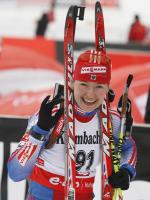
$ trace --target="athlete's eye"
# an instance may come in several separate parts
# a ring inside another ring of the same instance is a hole
[[[83,82],[79,84],[82,86],[87,86],[87,84]]]
[[[101,85],[97,85],[96,88],[105,88]]]

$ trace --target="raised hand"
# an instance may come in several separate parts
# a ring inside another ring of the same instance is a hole
[[[50,96],[47,96],[43,101],[41,104],[41,106],[39,112],[39,116],[37,124],[39,127],[40,128],[46,131],[48,131],[57,123],[64,111],[63,105],[61,108],[60,106],[60,108],[53,116],[52,111],[53,109],[56,105],[61,104],[61,106],[64,100],[63,98],[58,98],[58,96],[54,97],[51,101],[49,100]]]

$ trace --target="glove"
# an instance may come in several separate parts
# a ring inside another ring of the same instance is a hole
[[[118,171],[120,172],[115,173],[114,171],[111,176],[108,178],[109,184],[111,184],[113,188],[121,188],[123,190],[127,190],[129,188],[130,180],[130,175],[128,171],[125,169],[123,168]]]
[[[127,99],[127,103],[126,116],[126,122],[125,127],[126,125],[125,130],[126,136],[129,136],[132,130],[133,118],[132,119],[131,108],[131,103],[130,99]],[[119,100],[117,110],[119,113],[120,114],[121,114],[122,106],[122,95]]]
[[[43,101],[41,104],[41,106],[39,112],[39,116],[37,124],[39,128],[44,129],[42,130],[48,131],[57,123],[64,111],[63,107],[59,109],[55,115],[53,117],[52,112],[52,111],[55,105],[60,104],[65,100],[61,98],[58,98],[58,94],[56,97],[54,97],[52,101],[49,101],[50,96],[47,96]]]

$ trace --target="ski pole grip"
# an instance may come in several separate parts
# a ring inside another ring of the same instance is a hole
[[[124,117],[125,117],[126,113],[127,101],[128,97],[128,93],[124,93],[122,100],[122,105],[121,116]]]
[[[133,75],[131,74],[130,73],[127,79],[127,87],[129,88],[130,85],[133,79]]]
[[[128,98],[128,90],[133,79],[133,75],[132,74],[128,74],[130,75],[128,76],[125,89],[122,100],[122,107],[121,116],[124,117],[125,117],[126,113],[127,102]]]

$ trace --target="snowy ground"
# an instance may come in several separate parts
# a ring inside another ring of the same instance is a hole
[[[149,200],[150,198],[150,183],[145,181],[135,181],[131,183],[130,188],[128,191],[124,191],[123,194],[123,200]],[[96,195],[97,197],[96,196],[95,200],[100,200],[100,197],[99,199],[98,195]],[[96,194],[98,194],[97,192]]]
[[[130,185],[130,188],[126,191],[123,192],[123,200],[150,200],[150,182],[142,181],[132,181]],[[95,196],[94,200],[101,200],[100,198],[101,194],[100,189],[99,191],[100,185],[100,175],[99,170],[100,166],[98,166],[97,169],[96,182],[95,180],[94,189]]]

